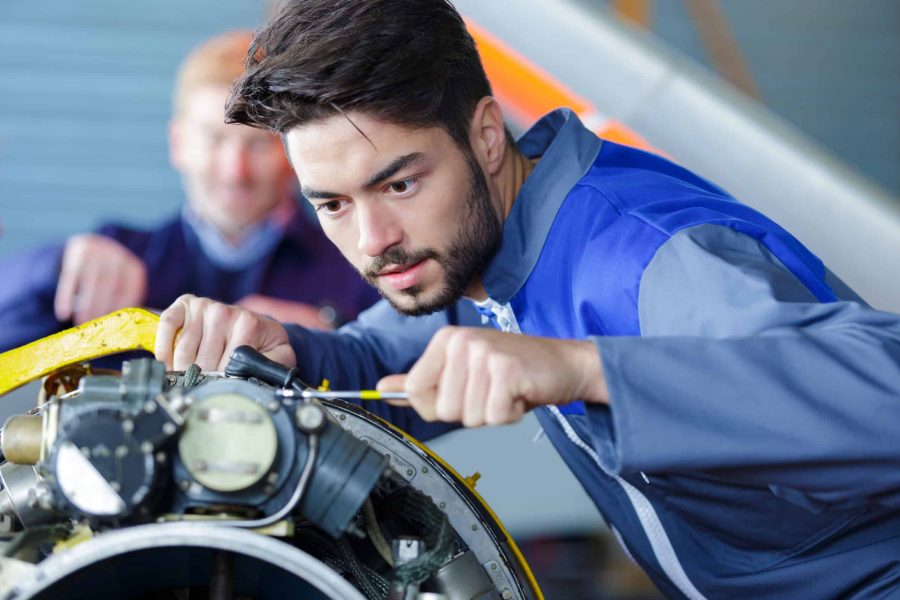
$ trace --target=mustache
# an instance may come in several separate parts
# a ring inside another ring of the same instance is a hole
[[[366,278],[372,280],[376,278],[381,270],[389,266],[394,265],[402,267],[408,267],[427,259],[434,259],[440,261],[440,255],[436,250],[429,248],[421,249],[409,252],[399,247],[392,247],[382,254],[373,259],[372,263],[366,268],[363,274]]]

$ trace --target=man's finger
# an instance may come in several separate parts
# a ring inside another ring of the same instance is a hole
[[[454,332],[444,347],[445,359],[438,384],[434,410],[439,419],[446,422],[454,422],[463,421],[464,415],[463,409],[464,395],[469,375],[468,370],[469,363],[468,359],[469,341],[464,334]]]
[[[259,316],[251,312],[241,310],[233,322],[229,324],[229,332],[227,338],[227,342],[219,359],[218,370],[224,370],[234,349],[242,345],[248,345],[262,353],[276,362],[282,362],[281,357],[266,354],[270,349],[265,347],[265,340],[260,330]]]
[[[202,336],[193,362],[200,366],[204,370],[224,370],[224,366],[220,366],[229,336],[228,306],[212,302],[200,317],[202,321]]]
[[[77,288],[77,296],[73,309],[75,323],[80,324],[106,314],[102,312],[107,299],[112,293],[109,283],[108,275],[105,269],[93,261],[88,261],[82,267]],[[116,278],[119,274],[113,269],[111,277]]]
[[[422,355],[409,371],[406,382],[407,392],[413,394],[436,387],[444,370],[445,358],[445,347],[453,333],[454,327],[445,327],[438,331],[432,338]]]
[[[194,363],[202,340],[203,328],[203,318],[204,302],[200,299],[196,299],[187,305],[184,320],[179,337],[175,346],[173,356],[173,369],[179,371],[185,370]]]
[[[385,393],[400,392],[405,392],[406,374],[397,374],[384,377],[377,383],[376,387],[377,391]],[[382,401],[393,406],[404,407],[412,407],[411,403],[407,400],[399,399],[384,399]]]
[[[54,301],[54,310],[56,317],[59,321],[67,321],[72,318],[74,299],[77,292],[78,276],[77,269],[70,267],[64,257],[62,268],[58,282],[57,289]]]
[[[462,396],[463,410],[463,425],[469,427],[484,425],[486,421],[485,405],[489,389],[491,376],[486,367],[486,357],[488,350],[487,345],[480,342],[472,343],[467,357],[468,362],[466,386]]]
[[[187,307],[187,296],[182,296],[160,314],[159,324],[155,343],[154,352],[156,359],[164,363],[170,370],[173,366],[176,335],[184,324]]]
[[[395,374],[384,377],[377,383],[376,388],[378,392],[390,392],[394,393],[406,391],[406,386],[407,374]]]

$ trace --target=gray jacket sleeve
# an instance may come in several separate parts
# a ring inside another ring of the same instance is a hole
[[[748,484],[768,485],[776,494],[813,505],[853,505],[872,501],[900,506],[900,316],[871,309],[829,272],[827,281],[842,300],[820,304],[798,279],[758,241],[720,225],[702,225],[677,233],[660,249],[644,273],[638,298],[642,338],[596,338],[610,391],[614,442],[603,457],[610,468],[621,471],[667,472],[705,469]]]

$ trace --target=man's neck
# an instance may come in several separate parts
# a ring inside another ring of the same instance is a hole
[[[501,210],[500,219],[504,222],[510,213],[521,188],[534,167],[536,160],[533,161],[518,151],[514,145],[509,145],[509,150],[505,155],[496,182],[500,194]]]

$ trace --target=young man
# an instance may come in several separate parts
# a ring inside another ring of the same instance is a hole
[[[74,236],[64,244],[40,248],[6,261],[0,268],[4,275],[0,298],[0,352],[127,306],[166,307],[183,293],[194,293],[241,304],[259,312],[312,327],[331,327],[334,321],[351,319],[378,298],[313,223],[298,210],[295,179],[278,136],[255,128],[224,124],[224,107],[230,86],[241,73],[251,34],[238,31],[217,36],[198,47],[183,61],[176,85],[170,129],[170,162],[182,177],[188,202],[180,215],[149,231],[107,224],[94,233]]]
[[[665,593],[673,597],[809,598],[886,597],[900,587],[900,444],[900,318],[871,309],[782,228],[681,167],[658,157],[597,139],[566,109],[547,115],[513,145],[462,20],[445,0],[306,0],[289,3],[253,42],[250,64],[229,103],[229,119],[281,132],[298,177],[328,236],[392,305],[412,316],[438,310],[465,295],[503,331],[444,327],[428,342],[433,323],[417,329],[392,327],[378,316],[381,305],[338,334],[305,331],[195,297],[184,296],[162,314],[156,356],[180,370],[195,360],[208,369],[222,369],[232,348],[248,342],[278,361],[299,366],[309,381],[328,376],[336,386],[369,386],[384,375],[380,388],[406,390],[417,416],[397,408],[386,415],[422,438],[452,425],[425,427],[422,420],[477,425],[513,422],[532,409],[552,442],[630,552]]]

